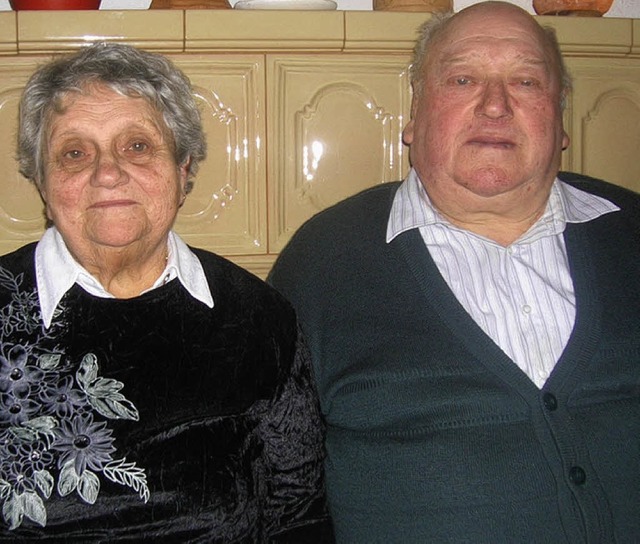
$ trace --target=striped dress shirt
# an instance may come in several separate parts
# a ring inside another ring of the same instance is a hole
[[[556,179],[552,187],[548,204],[542,216],[523,236],[507,247],[453,225],[435,210],[414,169],[396,193],[390,214],[387,230],[387,243],[406,230],[417,228],[440,272],[459,302],[482,329],[527,375],[540,388],[544,385],[566,346],[575,321],[575,295],[563,235],[566,224],[586,222],[620,209],[609,201],[577,189]]]

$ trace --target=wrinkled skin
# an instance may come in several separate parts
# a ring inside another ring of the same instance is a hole
[[[404,142],[409,144],[411,161],[436,208],[453,223],[507,245],[525,231],[543,212],[551,186],[559,168],[562,149],[569,144],[562,122],[561,97],[562,92],[558,68],[544,41],[542,32],[533,18],[523,10],[513,5],[492,2],[473,6],[459,13],[431,49],[422,68],[422,79],[415,85],[411,120],[404,130]]]

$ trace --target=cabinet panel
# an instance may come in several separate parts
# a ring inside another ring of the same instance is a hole
[[[207,55],[203,56],[177,56],[172,58],[190,78],[202,110],[204,127],[207,135],[208,155],[197,174],[193,191],[189,194],[176,222],[176,229],[187,243],[226,255],[266,253],[266,186],[264,152],[264,64],[262,56]]]
[[[567,60],[574,79],[574,89],[570,103],[569,122],[568,130],[573,141],[568,154],[567,166],[571,169],[627,187],[640,192],[640,162],[637,157],[640,146],[640,59],[597,59],[585,58]]]
[[[18,173],[18,166],[15,159],[16,147],[17,121],[20,95],[27,80],[31,74],[45,59],[34,57],[26,59],[18,58],[0,57],[0,128],[0,170],[3,176],[0,185],[0,254],[4,254],[40,237],[44,229],[45,222],[43,205],[36,188]]]
[[[410,59],[404,55],[374,56],[358,55],[272,56],[267,59],[268,75],[270,124],[267,128],[269,145],[269,195],[270,199],[269,248],[271,252],[279,251],[293,233],[307,218],[336,202],[374,184],[401,179],[406,174],[408,161],[407,152],[401,141],[401,131],[408,119],[410,100],[407,66]]]

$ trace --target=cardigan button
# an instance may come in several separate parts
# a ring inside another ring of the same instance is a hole
[[[554,411],[557,409],[558,405],[557,399],[552,393],[546,392],[545,392],[543,396],[543,403],[546,408],[550,411]]]
[[[583,468],[578,466],[573,466],[569,471],[569,477],[571,481],[574,485],[580,486],[584,484],[586,480],[586,474]]]

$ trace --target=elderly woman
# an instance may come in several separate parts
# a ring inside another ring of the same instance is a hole
[[[21,172],[39,188],[50,225],[40,241],[0,258],[0,541],[133,542],[328,542],[332,536],[324,505],[322,426],[307,353],[298,336],[296,318],[289,304],[266,284],[217,255],[189,247],[171,230],[206,148],[201,123],[188,79],[165,58],[122,45],[97,44],[41,67],[26,85],[21,103],[18,154]]]

